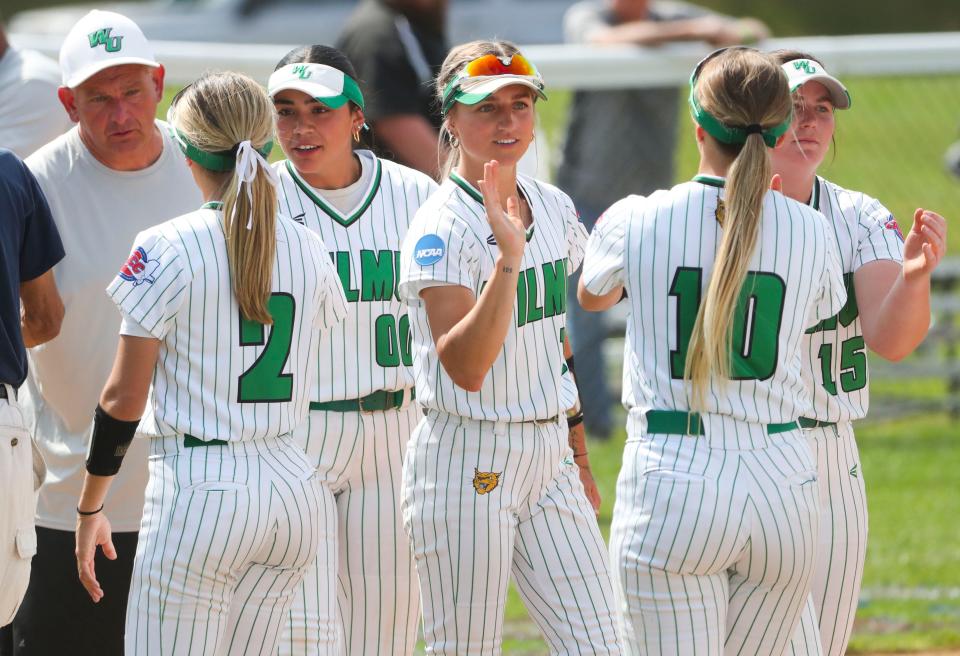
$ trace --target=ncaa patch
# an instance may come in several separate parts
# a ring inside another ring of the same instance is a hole
[[[498,486],[500,474],[499,472],[481,472],[475,467],[475,475],[473,479],[473,486],[477,494],[482,495],[488,494]]]
[[[152,285],[155,281],[155,273],[160,264],[154,259],[150,259],[147,252],[141,247],[137,247],[120,270],[119,275],[122,279],[132,283],[136,286],[146,282]]]
[[[444,241],[437,234],[428,234],[421,237],[417,242],[414,248],[414,259],[417,264],[421,266],[430,266],[440,261],[445,255],[446,250]]]

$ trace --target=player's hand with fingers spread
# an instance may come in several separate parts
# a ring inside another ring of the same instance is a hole
[[[912,282],[918,280],[925,280],[938,265],[944,256],[946,249],[946,236],[947,228],[945,219],[935,212],[918,208],[914,215],[914,222],[904,241],[903,266],[903,274],[905,282]]]
[[[502,256],[518,264],[522,258],[526,242],[526,231],[521,217],[519,200],[514,192],[509,196],[506,211],[501,206],[498,177],[499,171],[499,164],[495,159],[484,164],[484,179],[478,182],[482,195],[488,221]]]
[[[92,515],[78,517],[78,521],[76,533],[76,555],[79,577],[82,584],[94,602],[99,602],[105,594],[95,576],[95,556],[97,547],[101,546],[105,556],[112,561],[118,558],[112,540],[112,531],[110,522],[102,511]]]

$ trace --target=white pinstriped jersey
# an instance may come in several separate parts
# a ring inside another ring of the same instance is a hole
[[[281,211],[320,235],[332,258],[348,302],[345,319],[321,336],[315,391],[310,400],[323,401],[358,398],[377,390],[394,390],[413,387],[409,320],[397,293],[401,246],[408,227],[420,206],[438,186],[428,176],[407,167],[377,158],[368,150],[355,151],[366,170],[372,170],[370,182],[357,206],[346,215],[326,201],[304,181],[287,160],[274,165],[282,180],[278,192]]]
[[[579,267],[587,235],[568,196],[554,186],[520,175],[517,181],[534,215],[523,257],[511,324],[501,351],[477,392],[469,392],[455,385],[439,361],[420,291],[434,285],[458,285],[468,288],[477,298],[492,274],[499,251],[488,222],[479,191],[454,173],[418,212],[404,242],[401,257],[401,296],[407,301],[412,330],[417,399],[424,407],[475,419],[501,421],[526,421],[553,417],[574,405],[577,388],[566,371],[562,344],[565,331],[567,276]]]
[[[702,296],[707,288],[721,234],[717,210],[723,191],[723,179],[701,175],[668,191],[660,191],[645,199],[634,195],[613,205],[599,221],[587,245],[582,282],[592,294],[602,294],[624,284],[631,310],[627,329],[632,350],[624,362],[630,373],[632,399],[639,410],[689,410],[689,384],[683,378],[686,349]],[[766,193],[759,240],[749,266],[740,308],[734,313],[732,381],[711,381],[705,400],[707,412],[751,422],[778,423],[792,421],[809,408],[811,396],[801,377],[801,342],[805,328],[839,312],[845,298],[837,247],[821,214],[776,192]]]
[[[106,291],[123,314],[162,342],[153,381],[153,407],[157,435],[189,434],[200,439],[239,441],[280,436],[294,429],[306,416],[317,356],[318,330],[326,330],[346,312],[343,294],[324,246],[314,233],[281,216],[277,220],[276,259],[268,307],[275,321],[271,327],[242,319],[232,289],[220,210],[202,208],[139,233],[132,254]]]
[[[809,330],[804,339],[803,375],[806,382],[813,390],[814,399],[810,417],[823,421],[844,422],[866,417],[869,405],[868,378],[868,361],[853,283],[854,273],[865,264],[879,260],[903,261],[903,238],[898,225],[891,212],[878,201],[862,193],[845,189],[816,176],[810,204],[826,217],[837,242],[847,291],[847,302],[839,313]]]

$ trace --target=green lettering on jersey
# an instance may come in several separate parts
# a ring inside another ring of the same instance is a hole
[[[838,323],[844,327],[848,327],[858,318],[859,314],[855,291],[853,272],[843,273],[845,290],[846,290],[847,299],[843,307],[838,314],[822,321],[805,332],[811,334],[819,332],[823,332],[837,329]]]
[[[371,250],[362,250],[360,254],[361,258],[361,290],[360,301],[376,301],[391,300],[395,286],[395,279],[394,275],[395,265],[394,252],[390,250],[381,250],[376,252]]]
[[[529,268],[521,273],[526,278],[527,296],[527,304],[526,319],[528,323],[541,320],[543,317],[543,307],[539,305],[538,296],[538,288],[535,268]]]
[[[350,253],[348,252],[340,251],[330,254],[334,259],[337,272],[347,301],[350,302],[356,302],[359,298],[359,290],[352,287]]]
[[[517,326],[520,327],[526,324],[527,320],[527,284],[525,272],[521,271],[518,278],[517,293]]]
[[[562,259],[551,263],[543,263],[542,268],[544,279],[544,317],[550,317],[565,313],[566,307],[567,283],[566,260]]]
[[[111,36],[112,27],[107,27],[87,34],[90,48],[95,48],[99,46],[103,46],[107,52],[111,53],[121,51],[123,36]]]

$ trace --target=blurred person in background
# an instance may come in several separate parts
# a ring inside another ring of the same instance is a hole
[[[615,201],[631,194],[646,194],[672,185],[679,110],[679,87],[658,87],[576,92],[573,97],[566,138],[556,184],[571,196],[588,230],[592,230],[600,214]],[[751,18],[734,19],[682,2],[652,2],[648,0],[585,0],[572,5],[565,15],[564,35],[568,43],[599,45],[627,44],[653,46],[676,41],[703,41],[715,47],[754,42],[769,37],[769,30],[761,21]],[[610,391],[606,381],[603,346],[608,330],[603,314],[585,313],[575,301],[579,271],[568,286],[569,322],[587,430],[592,436],[602,439],[608,437],[612,427]]]
[[[10,149],[20,158],[25,158],[41,146],[71,128],[71,122],[61,109],[57,96],[57,89],[60,83],[60,71],[55,61],[33,50],[17,48],[9,43],[5,30],[2,15],[0,15],[0,147]]]
[[[438,154],[441,117],[432,92],[432,84],[448,51],[445,28],[448,0],[362,0],[348,21],[336,44],[354,65],[361,83],[367,91],[365,116],[371,128],[378,154],[426,173],[435,179],[439,177]]]

